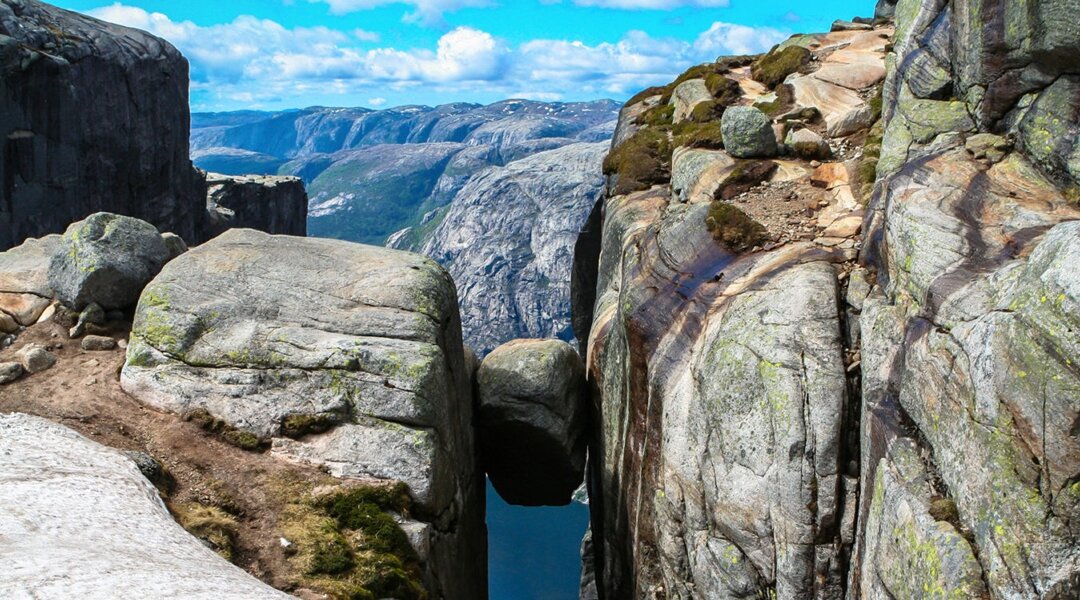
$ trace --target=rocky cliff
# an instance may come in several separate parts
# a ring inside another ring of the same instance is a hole
[[[188,63],[173,46],[144,32],[109,24],[33,0],[4,0],[0,5],[0,134],[0,248],[11,248],[26,239],[62,231],[69,224],[97,211],[109,211],[143,219],[192,243],[200,243],[220,231],[207,210],[207,185],[189,159]],[[265,205],[254,219],[234,222],[234,226],[258,227],[274,219],[267,214],[275,203],[273,190],[267,190],[259,203]],[[278,229],[274,233],[304,233],[297,229]]]
[[[423,224],[415,230],[404,231],[396,244],[413,248],[433,258],[449,270],[458,286],[466,341],[482,355],[507,340],[518,338],[574,338],[570,318],[570,277],[573,243],[604,183],[600,165],[609,143],[577,143],[522,158],[502,167],[488,168],[469,179],[434,223]]]
[[[644,91],[624,107],[606,166],[608,194],[579,240],[575,269],[575,325],[588,342],[588,373],[595,392],[590,484],[596,583],[600,598],[911,598],[918,597],[1065,598],[1080,593],[1080,531],[1076,527],[1080,402],[1073,360],[1079,289],[1066,264],[1077,261],[1076,146],[1075,76],[1075,2],[903,1],[879,5],[878,16],[896,21],[838,22],[830,34],[793,37],[762,57],[735,57],[692,69],[669,86]]]

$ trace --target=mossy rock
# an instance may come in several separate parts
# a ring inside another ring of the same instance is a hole
[[[247,451],[258,452],[266,450],[269,445],[267,441],[252,433],[235,428],[224,421],[216,418],[204,409],[200,408],[183,415],[184,420],[192,423],[209,433],[219,435],[223,440],[232,445]]]
[[[956,503],[950,499],[946,498],[937,498],[931,501],[928,511],[931,517],[938,521],[946,522],[954,524],[959,523],[959,513]]]
[[[719,73],[711,73],[705,77],[705,83],[706,87],[720,105],[725,106],[730,106],[737,102],[742,96],[742,90],[739,83]]]
[[[655,87],[650,87],[643,90],[632,97],[626,102],[625,106],[631,106],[647,100],[649,98],[657,96],[661,96],[668,92],[668,88],[665,86],[653,86]]]
[[[412,502],[405,485],[400,483],[381,485],[340,485],[330,488],[308,489],[304,484],[292,482],[280,485],[279,496],[288,502],[281,524],[282,533],[293,545],[289,560],[303,575],[299,584],[343,600],[393,598],[407,600],[425,600],[428,594],[421,583],[422,575],[417,554],[392,512],[408,517]]]
[[[767,242],[769,238],[765,228],[741,210],[730,204],[720,201],[712,201],[706,220],[707,229],[713,235],[714,239],[733,252],[742,253]]]
[[[613,194],[620,195],[648,189],[653,185],[665,183],[670,179],[672,145],[669,136],[668,128],[643,128],[610,152],[604,161],[603,170],[605,175],[617,177]]]
[[[343,418],[336,416],[323,414],[313,415],[301,414],[303,415],[292,415],[285,418],[281,424],[281,434],[288,438],[298,439],[308,435],[322,433],[328,431],[341,422]]]
[[[719,150],[724,148],[723,138],[720,123],[716,121],[701,123],[690,121],[684,121],[674,127],[674,147],[683,147]]]
[[[783,82],[788,76],[800,70],[811,61],[812,53],[804,47],[792,45],[781,49],[774,48],[771,52],[754,63],[751,68],[751,75],[753,79],[772,89]]]
[[[231,562],[234,557],[235,550],[234,546],[238,523],[234,517],[217,507],[194,503],[176,505],[172,510],[177,521],[183,528],[196,537],[221,556]]]
[[[691,112],[687,120],[697,123],[706,123],[714,121],[719,121],[728,105],[716,100],[699,103]]]
[[[729,200],[749,190],[769,178],[778,169],[778,164],[772,161],[746,160],[738,160],[733,170],[718,187],[714,198],[718,200]]]
[[[635,123],[641,126],[652,127],[664,126],[672,124],[675,110],[674,104],[660,104],[645,111],[635,119]]]
[[[771,117],[776,117],[788,112],[794,107],[795,103],[794,88],[789,84],[781,84],[774,89],[775,98],[771,100],[760,100],[753,105],[766,114]]]

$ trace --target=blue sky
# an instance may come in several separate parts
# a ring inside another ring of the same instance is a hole
[[[192,65],[192,105],[194,110],[281,109],[316,105],[378,107],[463,101],[487,103],[511,97],[569,101],[603,98],[625,99],[647,86],[665,83],[685,68],[727,54],[761,52],[793,33],[826,31],[833,19],[873,14],[874,0],[820,0],[813,2],[742,0],[189,0],[59,0],[54,4],[118,23],[144,29],[169,40],[186,54]]]

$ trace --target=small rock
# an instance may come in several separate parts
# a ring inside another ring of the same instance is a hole
[[[850,31],[869,31],[873,29],[872,25],[867,24],[841,20],[837,20],[832,23],[831,30],[833,32]]]
[[[32,375],[46,370],[55,365],[57,359],[54,355],[43,348],[35,345],[29,345],[20,350],[16,355],[24,370]]]
[[[805,160],[816,159],[826,159],[831,156],[832,151],[828,144],[820,135],[809,129],[805,129],[794,130],[789,132],[785,140],[785,144],[791,151],[796,156]]]
[[[37,324],[42,324],[47,322],[51,320],[55,315],[57,311],[57,305],[54,303],[45,309],[37,321]]]
[[[157,484],[163,480],[164,473],[164,469],[160,462],[148,453],[137,451],[128,451],[123,453],[135,463],[139,470],[148,481]]]
[[[88,335],[82,340],[81,345],[82,350],[87,351],[109,351],[114,350],[117,346],[116,340],[110,337],[94,335]]]
[[[816,160],[812,160],[810,163],[810,167],[815,169],[819,168],[822,164],[820,161]]]
[[[16,320],[10,315],[6,313],[0,312],[0,332],[10,334],[18,332],[20,327]]]
[[[121,339],[117,341],[117,345],[120,349],[124,349],[126,350],[128,346],[128,340],[126,339]]]
[[[777,155],[776,137],[770,119],[761,110],[751,107],[731,107],[726,110],[721,120],[721,128],[726,150],[732,156],[738,158],[773,157]]]
[[[168,251],[170,261],[187,252],[189,248],[184,240],[179,235],[169,232],[167,232],[161,235]]]
[[[819,237],[814,239],[814,243],[826,247],[833,247],[838,246],[842,244],[846,241],[845,238],[829,237]]]
[[[83,385],[87,387],[93,386],[99,384],[98,380],[95,376],[91,376],[84,380]]]
[[[91,303],[79,313],[78,323],[84,325],[89,324],[104,325],[107,321],[107,314],[103,308],[97,303]]]
[[[5,384],[17,380],[24,372],[23,366],[19,363],[15,362],[8,362],[6,363],[0,363],[0,384]]]
[[[827,227],[822,233],[822,237],[850,237],[860,232],[862,225],[863,219],[862,215],[857,214],[853,214],[849,216],[839,218]]]

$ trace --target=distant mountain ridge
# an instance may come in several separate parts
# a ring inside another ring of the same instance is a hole
[[[308,229],[310,235],[413,250],[432,256],[452,272],[461,294],[465,340],[482,354],[511,337],[570,337],[568,294],[570,255],[573,239],[603,187],[601,163],[616,124],[620,104],[609,100],[579,103],[548,103],[524,100],[507,100],[488,105],[457,103],[438,106],[405,106],[381,110],[319,107],[278,112],[199,113],[192,115],[191,158],[202,169],[225,174],[277,174],[299,176],[306,184],[310,199]]]

